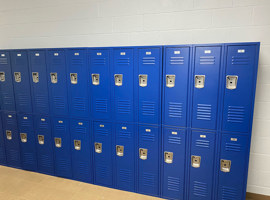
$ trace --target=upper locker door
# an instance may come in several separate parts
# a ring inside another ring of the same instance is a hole
[[[113,82],[114,87],[113,92],[114,90],[114,110],[115,108],[114,115],[114,119],[118,121],[124,121],[133,122],[134,120],[134,91],[133,87],[134,73],[134,61],[133,63],[134,57],[134,49],[130,48],[123,48],[119,49],[114,49],[113,57],[114,57],[113,73],[114,83]]]
[[[60,116],[67,116],[68,114],[68,99],[67,90],[66,69],[66,62],[65,51],[61,49],[52,49],[47,51],[47,74],[48,80],[49,98],[51,111],[53,115]]]
[[[137,85],[138,83],[138,96],[139,94],[138,101],[139,101],[138,105],[139,111],[138,110],[139,116],[139,123],[158,124],[160,123],[160,115],[161,108],[160,110],[161,88],[161,54],[162,49],[157,47],[153,48],[139,48],[139,53],[138,80]]]
[[[69,79],[69,111],[71,116],[74,117],[81,117],[85,118],[89,117],[90,113],[89,112],[89,103],[88,86],[89,80],[87,66],[87,50],[85,49],[68,49],[67,52],[67,57],[68,71],[67,71]]]
[[[46,59],[46,54],[45,50],[32,50],[30,51],[29,52],[29,64],[30,62],[29,68],[31,79],[32,90],[33,108],[33,112],[36,114],[49,114],[49,102],[48,93],[47,80]]]
[[[6,155],[5,148],[4,135],[2,123],[2,117],[0,113],[0,165],[5,165],[6,163]]]
[[[246,132],[250,131],[250,125],[252,118],[251,113],[253,108],[252,103],[255,90],[254,86],[256,78],[257,63],[256,62],[258,51],[256,51],[257,45],[249,45],[237,46],[231,45],[227,46],[226,71],[225,78],[223,84],[225,88],[224,98],[223,119],[223,130],[225,131]]]
[[[164,125],[179,126],[186,127],[187,109],[187,103],[188,83],[188,79],[190,59],[190,47],[174,48],[176,47],[169,47],[165,49],[166,57],[164,70],[163,83],[164,91],[163,95],[164,103],[164,114],[163,123]]]
[[[28,59],[27,51],[20,50],[16,50],[11,52],[11,61],[12,65],[13,81],[15,97],[16,107],[17,112],[28,113],[32,113],[32,102],[31,89],[29,72]]]
[[[15,111],[16,110],[15,105],[14,93],[13,89],[12,76],[10,61],[10,53],[7,51],[0,51],[0,90],[1,110],[11,111]]]
[[[195,66],[193,78],[193,96],[192,119],[192,127],[197,128],[214,129],[216,128],[217,108],[218,94],[219,82],[219,73],[221,66],[221,53],[222,49],[221,46],[196,46],[195,49]]]
[[[89,68],[91,83],[91,94],[92,118],[96,120],[98,119],[109,120],[111,116],[111,108],[110,87],[111,87],[110,82],[110,50],[108,49],[96,49],[92,50],[89,50]]]

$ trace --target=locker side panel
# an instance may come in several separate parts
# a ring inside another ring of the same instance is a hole
[[[4,138],[5,138],[3,130],[2,121],[2,116],[0,113],[0,165],[6,165],[6,156],[5,145]]]
[[[186,137],[186,130],[182,129],[170,128],[163,128],[163,146],[164,144],[163,151],[163,173],[162,184],[163,182],[162,191],[162,197],[167,198],[174,199],[178,199],[182,200],[184,198],[185,172],[185,159]]]
[[[164,91],[163,95],[164,103],[164,114],[163,124],[167,125],[176,126],[180,126],[185,127],[187,122],[187,103],[188,81],[189,68],[190,60],[189,62],[190,56],[190,47],[184,47],[182,48],[166,48],[165,53],[166,59],[164,68],[163,83]]]
[[[13,84],[14,88],[14,92],[17,112],[27,113],[31,113],[33,112],[32,107],[32,100],[31,89],[29,72],[28,55],[26,50],[11,51],[12,74]]]
[[[214,129],[216,128],[217,108],[218,94],[219,80],[219,72],[221,64],[221,46],[210,46],[200,47],[200,46],[195,48],[195,66],[193,80],[193,96],[192,119],[192,127],[197,128]]]

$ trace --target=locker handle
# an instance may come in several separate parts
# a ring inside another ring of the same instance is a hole
[[[102,143],[99,143],[95,142],[95,152],[98,153],[102,153]]]
[[[195,88],[202,89],[200,88],[204,88],[205,82],[205,75],[195,75]]]
[[[116,155],[120,157],[124,156],[124,146],[118,145],[116,145]]]
[[[140,74],[139,77],[139,86],[142,87],[146,87],[147,85],[148,75],[142,74]]]
[[[45,141],[44,139],[44,135],[38,135],[38,142],[40,145],[44,145]]]
[[[100,83],[100,75],[98,74],[94,74],[90,75],[92,76],[92,84],[95,85],[99,85]]]
[[[38,83],[39,81],[39,73],[37,72],[32,72],[32,78],[34,83]]]
[[[60,148],[62,147],[62,143],[61,138],[56,138],[54,139],[55,141],[55,147]]]
[[[25,133],[20,133],[21,142],[24,143],[28,142],[27,141],[27,134]]]
[[[51,83],[56,84],[58,82],[57,73],[56,72],[54,73],[50,73],[51,79]]]
[[[70,73],[70,78],[71,84],[77,84],[78,80],[77,73]]]
[[[115,82],[115,86],[122,86],[123,82],[123,75],[121,74],[115,74],[114,76]]]
[[[191,163],[192,167],[196,168],[200,168],[201,160],[201,156],[197,156],[193,155],[191,157]]]
[[[175,75],[166,75],[166,87],[171,88],[173,88],[175,85]]]
[[[221,159],[220,164],[220,170],[225,173],[229,173],[231,168],[231,160],[227,160]]]
[[[140,148],[139,151],[139,155],[140,159],[145,160],[147,160],[148,149]]]
[[[7,140],[12,140],[12,131],[10,130],[6,130],[6,136]]]
[[[81,151],[81,140],[74,140],[74,149],[79,151],[80,149]]]
[[[5,81],[5,72],[0,72],[0,81],[3,82]]]
[[[232,90],[236,89],[237,88],[238,76],[234,75],[227,75],[226,78],[226,88]]]
[[[169,164],[173,163],[173,152],[169,152],[165,151],[164,154],[164,162]]]
[[[21,73],[19,72],[14,72],[14,78],[15,82],[19,83],[20,81],[21,83]]]

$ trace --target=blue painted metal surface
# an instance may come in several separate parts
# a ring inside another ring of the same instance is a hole
[[[0,165],[6,165],[6,155],[5,146],[4,137],[5,137],[4,135],[2,123],[2,116],[0,113]]]

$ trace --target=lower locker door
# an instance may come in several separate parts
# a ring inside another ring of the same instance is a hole
[[[0,165],[6,165],[6,155],[5,148],[4,135],[2,123],[2,117],[0,114]]]

